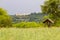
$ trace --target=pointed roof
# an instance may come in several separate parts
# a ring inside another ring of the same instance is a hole
[[[47,21],[52,22],[50,23],[54,23],[55,22],[50,19],[48,17],[47,19],[42,22],[45,23]]]

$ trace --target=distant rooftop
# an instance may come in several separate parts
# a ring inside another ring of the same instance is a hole
[[[14,15],[29,15],[31,13],[17,13]]]

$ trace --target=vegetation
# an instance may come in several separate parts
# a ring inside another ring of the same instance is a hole
[[[19,22],[21,23],[17,23],[13,24],[14,27],[19,28],[31,28],[42,27],[44,26],[43,23],[39,23],[33,22]]]
[[[0,27],[10,27],[23,28],[32,28],[39,27],[43,27],[44,26],[42,22],[39,21],[43,19],[44,18],[40,19],[40,14],[42,18],[43,15],[39,13],[38,14],[36,13],[32,13],[29,15],[24,16],[20,17],[22,16],[18,16],[12,17],[14,16],[10,17],[7,12],[7,11],[2,8],[0,8]],[[22,18],[27,19],[29,18],[29,21],[27,20],[24,21],[23,19],[22,21],[20,20],[14,23],[13,21],[12,23],[12,20],[15,21],[16,19],[20,19],[20,18],[24,19]],[[35,21],[35,19],[36,19],[36,20]],[[12,19],[11,19],[11,18],[12,18]]]
[[[7,27],[12,26],[12,22],[10,16],[8,16],[7,12],[5,12],[7,11],[2,8],[0,8],[0,27]]]
[[[49,1],[45,1],[44,5],[42,5],[42,12],[46,14],[47,14],[48,17],[52,19],[55,23],[55,26],[57,22],[59,25],[58,21],[60,21],[60,0],[47,0]]]
[[[60,28],[24,28],[26,29],[22,28],[21,29],[17,28],[1,28],[0,31],[0,40],[60,40]]]
[[[35,12],[28,15],[24,15],[20,16],[13,15],[9,16],[7,12],[7,11],[2,8],[0,8],[0,27],[10,27],[14,26],[12,27],[23,28],[28,28],[33,27],[31,28],[38,27],[44,27],[43,21],[48,18],[51,18],[54,22],[53,26],[58,26],[56,27],[60,26],[60,1],[58,0],[49,0],[45,1],[44,5],[40,6],[42,7],[42,13],[37,12],[39,13],[35,13]],[[13,20],[13,21],[12,22],[12,20]]]
[[[23,21],[28,22],[34,22],[32,21],[37,22],[41,22],[43,20],[43,16],[46,14],[38,13],[32,13],[28,15],[23,15],[17,16],[15,15],[11,15],[13,22],[16,23]]]

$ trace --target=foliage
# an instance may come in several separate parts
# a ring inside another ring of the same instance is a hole
[[[14,15],[11,15],[11,16],[13,20],[13,22],[19,22],[23,21],[28,22],[34,22],[32,21],[37,22],[41,22],[43,20],[43,16],[46,14],[38,13],[32,13],[28,15],[25,15],[18,16]]]
[[[60,20],[60,0],[47,0],[49,1],[45,1],[44,5],[40,6],[42,7],[42,12],[48,15],[49,17],[50,18],[55,21],[56,24],[56,20],[57,22],[59,18]]]
[[[11,16],[8,16],[7,12],[5,12],[7,11],[2,8],[0,8],[0,27],[12,26],[12,21],[10,17]]]
[[[60,20],[58,20],[55,24],[54,26],[59,27],[60,27]]]
[[[2,8],[0,8],[0,16],[3,15],[8,15],[6,11],[7,10],[5,10]]]
[[[43,27],[43,24],[42,23],[30,22],[22,22],[18,23],[12,25],[15,27],[20,28],[32,28],[39,27]]]

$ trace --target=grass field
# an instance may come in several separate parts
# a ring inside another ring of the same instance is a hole
[[[0,31],[0,40],[60,40],[60,28],[24,28],[26,29],[22,28],[18,29],[20,28],[1,28]]]

